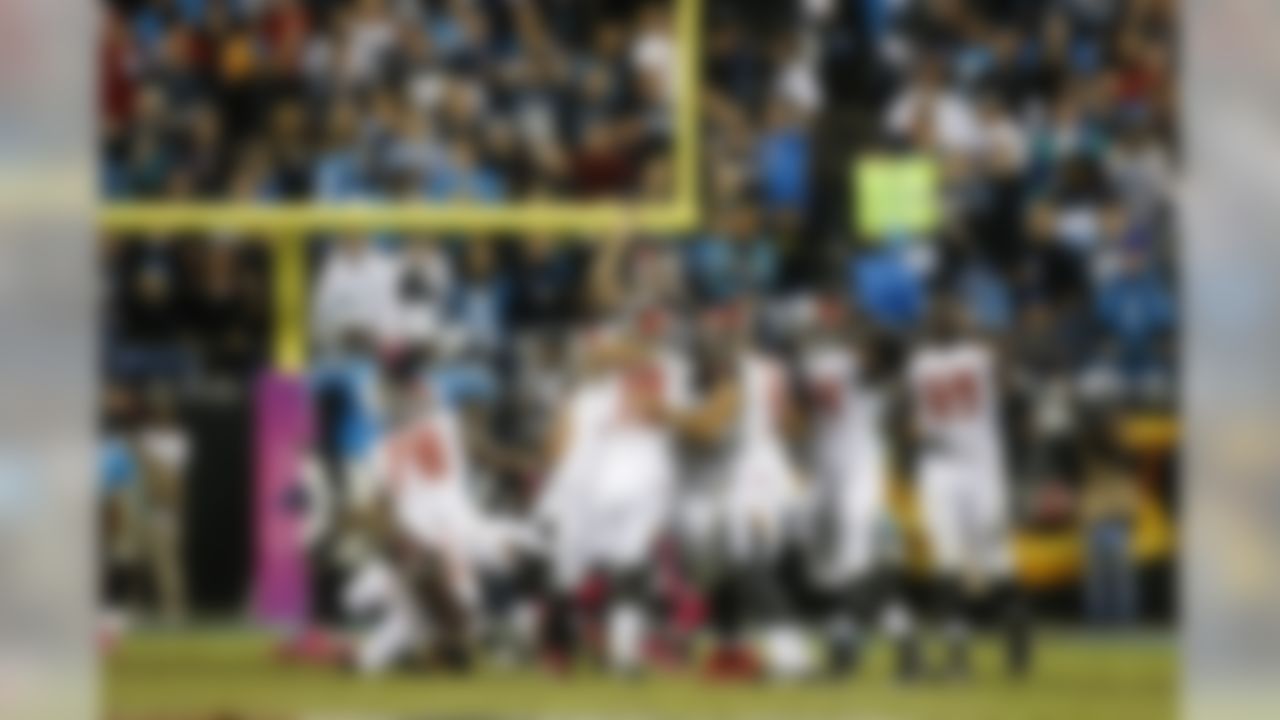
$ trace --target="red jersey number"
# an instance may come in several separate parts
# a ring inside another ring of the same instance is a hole
[[[395,475],[402,478],[411,467],[424,482],[433,483],[440,482],[445,478],[448,465],[443,443],[437,431],[433,429],[423,429],[415,432],[400,439],[394,446],[392,462]]]
[[[814,394],[817,405],[821,412],[830,415],[834,415],[840,412],[845,403],[844,385],[837,378],[825,378],[817,381],[814,387]]]
[[[943,422],[972,416],[977,413],[979,404],[979,387],[975,373],[963,371],[928,379],[923,385],[924,403],[926,411],[933,420]]]

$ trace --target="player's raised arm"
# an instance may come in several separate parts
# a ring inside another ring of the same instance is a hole
[[[728,432],[739,413],[741,402],[740,382],[727,378],[713,388],[705,400],[686,412],[675,414],[670,420],[679,433],[695,442],[709,444],[722,440]]]
[[[665,419],[683,437],[700,444],[713,444],[723,439],[730,430],[740,414],[742,405],[742,390],[740,378],[728,368],[713,368],[711,383],[703,398],[685,410],[669,412]]]
[[[381,440],[369,463],[354,470],[351,477],[350,495],[341,515],[341,524],[359,536],[366,538],[376,545],[382,545],[389,541],[393,534],[392,510],[389,489],[391,484],[389,456],[391,452],[391,438]]]
[[[540,455],[541,467],[549,472],[553,468],[565,458],[570,444],[569,440],[573,431],[572,422],[572,403],[566,403],[557,410],[551,429],[544,439]]]
[[[609,316],[620,308],[625,296],[624,282],[622,277],[624,257],[633,235],[629,222],[622,222],[618,227],[607,233],[598,242],[589,278],[590,288],[589,302],[592,309],[599,317]]]
[[[537,465],[536,457],[522,448],[504,444],[497,439],[491,429],[488,415],[481,408],[470,406],[462,410],[461,415],[463,434],[463,439],[468,457],[475,458],[480,464],[503,472],[522,473],[528,471]]]
[[[559,409],[553,421],[553,426],[545,438],[537,462],[542,477],[533,515],[545,522],[551,522],[573,491],[569,486],[584,448],[583,438],[575,436],[583,430],[578,422],[583,414],[581,395],[575,395]]]

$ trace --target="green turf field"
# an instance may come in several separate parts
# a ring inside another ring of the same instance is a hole
[[[887,656],[875,656],[866,674],[852,683],[746,687],[709,686],[693,677],[662,676],[636,681],[619,681],[588,673],[557,680],[533,671],[489,671],[464,679],[403,676],[365,680],[326,670],[282,666],[270,657],[271,640],[258,634],[205,632],[184,634],[143,634],[126,641],[107,662],[104,678],[105,717],[127,720],[180,720],[212,718],[246,720],[410,720],[442,718],[504,718],[573,719],[718,718],[844,720],[1139,720],[1174,718],[1177,685],[1175,645],[1170,635],[1112,638],[1054,634],[1042,638],[1038,669],[1033,677],[1019,684],[1005,680],[999,673],[995,647],[981,648],[979,673],[967,684],[926,684],[902,688],[890,679]]]

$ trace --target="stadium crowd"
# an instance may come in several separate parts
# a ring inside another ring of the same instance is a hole
[[[344,0],[337,1],[115,0],[107,4],[101,65],[102,175],[105,196],[115,199],[236,199],[241,201],[346,200],[507,202],[530,197],[590,198],[662,192],[669,149],[675,54],[670,6],[666,3],[614,2],[607,3]]]
[[[1123,459],[1090,454],[1088,430],[1119,411],[1174,408],[1176,305],[1174,187],[1177,177],[1175,5],[1171,0],[810,0],[796,4],[708,2],[703,77],[705,224],[681,238],[642,238],[627,248],[625,282],[646,300],[683,312],[745,295],[756,299],[764,344],[784,345],[799,300],[834,293],[893,347],[910,347],[937,287],[957,294],[977,325],[1006,348],[1014,390],[1005,420],[1015,483],[1029,499],[1048,486],[1074,497],[1089,530],[1086,607],[1098,622],[1130,622],[1138,612],[1132,559],[1133,480]],[[138,2],[112,2],[104,46],[103,171],[111,198],[477,198],[496,202],[535,195],[581,197],[648,194],[662,179],[668,149],[672,47],[669,6],[639,3],[503,2]],[[599,247],[590,240],[531,235],[521,237],[375,236],[316,238],[310,319],[316,385],[350,382],[376,355],[349,356],[352,330],[381,350],[428,341],[439,352],[432,382],[500,446],[520,449],[484,470],[486,503],[510,507],[529,501],[547,421],[570,382],[564,339],[592,317],[589,299]],[[177,239],[113,238],[105,261],[105,374],[125,395],[154,381],[229,376],[245,382],[269,360],[268,262],[252,245],[214,238]],[[935,233],[862,237],[851,231],[847,169],[857,152],[872,151],[930,159],[941,171],[942,220]],[[1021,522],[1046,522],[1030,501],[1022,505]]]

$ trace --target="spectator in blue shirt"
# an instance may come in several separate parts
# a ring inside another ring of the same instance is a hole
[[[498,175],[480,163],[471,144],[459,140],[452,146],[447,162],[438,163],[426,177],[425,195],[432,200],[445,200],[452,199],[488,203],[500,201],[505,197],[505,189]]]
[[[1168,370],[1167,341],[1173,326],[1175,310],[1171,292],[1166,281],[1140,256],[1130,256],[1116,275],[1104,282],[1099,289],[1096,304],[1097,315],[1108,343],[1108,360],[1122,379],[1132,382],[1144,380],[1155,374],[1162,374]]]
[[[872,319],[888,328],[905,329],[915,324],[921,316],[925,305],[924,283],[920,273],[907,262],[906,248],[894,245],[887,246],[855,256],[850,263],[849,274],[852,295]]]
[[[369,456],[382,432],[378,398],[380,378],[378,362],[373,354],[364,350],[362,341],[348,337],[341,352],[321,359],[314,365],[310,379],[311,389],[322,418],[324,438],[320,442],[346,463],[358,461]]]
[[[715,302],[746,292],[767,293],[775,287],[779,277],[780,261],[777,244],[761,230],[759,212],[746,201],[719,211],[714,230],[691,241],[686,250],[686,268],[693,293],[701,299]]]
[[[498,379],[487,364],[477,359],[464,356],[444,360],[430,370],[427,379],[428,386],[437,400],[446,406],[457,409],[479,405],[490,405],[498,400],[499,392]]]
[[[808,133],[787,103],[777,99],[769,109],[769,126],[761,136],[757,153],[757,171],[765,205],[772,211],[783,213],[798,213],[807,209],[809,201],[810,153],[810,141]]]
[[[128,442],[122,435],[113,433],[105,436],[100,443],[98,452],[99,474],[99,489],[105,495],[113,495],[135,485],[139,476],[137,461]]]
[[[341,200],[359,197],[366,191],[360,149],[356,143],[357,129],[356,109],[349,103],[338,103],[331,107],[326,122],[326,147],[319,154],[314,165],[312,184],[318,197],[325,200]]]
[[[483,352],[494,352],[499,348],[505,335],[506,303],[508,287],[498,268],[496,250],[491,240],[482,238],[467,242],[463,250],[463,271],[454,291],[454,298],[452,304],[454,321],[465,334],[465,342]]]

